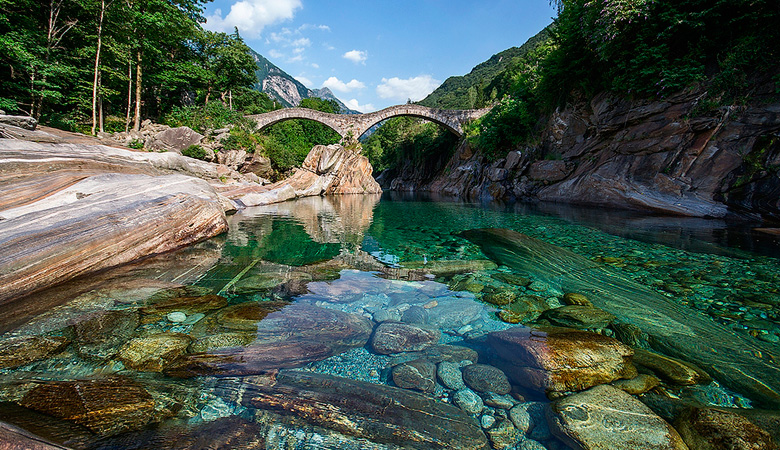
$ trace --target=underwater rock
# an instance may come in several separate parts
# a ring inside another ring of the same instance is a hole
[[[439,298],[436,306],[427,310],[428,323],[436,326],[440,328],[453,329],[470,323],[479,318],[486,307],[470,299],[454,298],[449,297],[447,298]]]
[[[48,441],[42,438],[10,424],[4,422],[0,422],[0,450],[16,450],[20,449],[29,450],[67,450],[67,448]]]
[[[730,412],[711,408],[687,408],[675,423],[675,427],[689,448],[699,450],[768,450],[777,448],[768,432],[759,427],[746,418]]]
[[[54,336],[50,337],[44,336],[18,336],[0,340],[0,369],[13,369],[40,360],[57,353],[63,350],[70,342],[67,338]]]
[[[555,325],[579,329],[601,329],[606,327],[617,318],[615,316],[598,308],[590,306],[570,305],[545,311],[542,316],[551,322]]]
[[[141,313],[145,316],[142,319],[144,323],[150,323],[155,321],[172,312],[184,312],[189,315],[196,313],[204,313],[213,310],[225,307],[227,304],[227,299],[217,295],[206,295],[193,297],[189,296],[164,299],[151,305],[140,308]]]
[[[264,291],[272,289],[278,286],[293,281],[305,283],[313,280],[312,276],[305,272],[292,271],[294,272],[273,272],[256,274],[243,278],[234,285],[235,291],[239,293],[252,293]]]
[[[257,329],[259,323],[272,312],[279,311],[290,303],[274,301],[272,302],[249,302],[233,305],[222,310],[218,314],[218,321],[223,326],[234,330],[249,331],[253,331]]]
[[[391,354],[396,353],[422,350],[429,346],[438,342],[441,334],[439,330],[424,328],[409,324],[394,322],[383,322],[377,326],[371,339],[371,347],[374,352],[381,354]]]
[[[499,272],[489,275],[493,278],[504,283],[517,286],[526,287],[531,284],[531,279],[512,273]]]
[[[554,392],[579,391],[596,385],[610,382],[620,378],[630,378],[636,375],[636,370],[631,363],[632,349],[611,338],[599,334],[582,331],[558,328],[548,328],[538,329],[523,327],[516,327],[503,331],[493,332],[488,335],[488,341],[501,359],[497,364],[517,384],[545,392]]]
[[[509,394],[511,388],[509,381],[504,373],[496,367],[484,364],[472,364],[462,368],[463,379],[470,388],[478,392],[492,392],[501,395]]]
[[[515,302],[508,306],[508,309],[499,312],[499,317],[504,321],[508,323],[527,323],[536,320],[548,307],[544,298],[534,295],[524,295],[517,298]]]
[[[341,353],[351,348],[364,346],[371,334],[373,326],[370,320],[362,316],[304,304],[291,304],[278,311],[272,312],[257,324],[253,342],[245,347],[234,347],[184,355],[164,372],[170,376],[189,377],[200,375],[224,376],[262,374],[270,370],[299,367],[311,362],[322,360]]]
[[[99,310],[82,317],[71,320],[71,330],[78,354],[84,358],[102,360],[113,357],[122,345],[131,338],[139,324],[139,315],[136,310],[127,309],[123,310]]]
[[[408,269],[419,269],[427,273],[437,276],[450,276],[463,273],[470,273],[496,269],[497,265],[491,261],[487,260],[433,260],[431,261],[413,261],[400,263],[402,267]]]
[[[152,417],[155,405],[151,395],[140,385],[124,377],[116,376],[100,379],[77,381],[59,381],[42,384],[28,392],[21,401],[22,406],[86,426],[95,433],[108,435],[139,428],[147,424]]]
[[[553,402],[548,418],[553,433],[572,448],[591,450],[635,449],[682,450],[689,449],[676,430],[646,406],[625,392],[607,385],[600,385]]]
[[[161,333],[133,339],[125,344],[118,353],[118,358],[128,367],[135,370],[147,372],[161,372],[174,360],[184,353],[192,340],[189,336],[178,333]]]
[[[425,359],[418,359],[397,365],[392,368],[391,375],[394,383],[399,387],[406,389],[411,389],[427,393],[433,392],[436,385],[435,379],[436,375],[436,365]]]
[[[578,293],[565,293],[562,299],[564,304],[568,305],[589,306],[594,306],[588,299],[585,295]]]
[[[472,414],[476,414],[480,412],[484,409],[484,404],[481,398],[473,391],[467,388],[464,388],[453,393],[452,395],[453,403],[465,412]]]
[[[278,373],[275,379],[255,383],[248,387],[242,401],[243,406],[272,411],[291,416],[308,423],[372,441],[391,444],[406,448],[471,449],[489,449],[487,439],[477,423],[456,407],[408,390],[315,373],[292,371]]]
[[[713,381],[706,372],[692,364],[678,359],[655,353],[642,349],[636,349],[633,360],[637,364],[649,368],[660,377],[674,384],[681,385],[707,384]]]
[[[95,440],[87,447],[91,450],[107,450],[153,448],[157,450],[189,450],[218,449],[266,450],[266,445],[264,428],[261,424],[235,416],[229,416],[194,426],[162,426]]]
[[[628,394],[635,395],[643,394],[658,386],[660,382],[657,378],[651,375],[643,374],[639,374],[638,376],[632,379],[627,379],[617,380],[611,383],[611,385],[622,390]]]
[[[567,250],[510,230],[502,229],[478,229],[462,232],[463,236],[480,247],[483,253],[496,262],[509,267],[521,274],[530,273],[565,292],[582,292],[595,293],[590,299],[594,305],[619,317],[622,323],[635,325],[650,337],[655,349],[706,368],[712,376],[731,389],[747,396],[760,405],[775,408],[780,406],[780,367],[775,361],[780,360],[776,347],[736,332],[694,311],[684,308],[645,286],[611,269]]]
[[[495,408],[509,410],[518,402],[509,395],[501,395],[491,392],[485,392],[482,396],[485,405]]]
[[[205,352],[222,348],[231,347],[242,347],[248,345],[257,337],[251,333],[229,332],[227,333],[221,333],[205,336],[191,343],[188,350],[193,353]]]
[[[459,365],[455,363],[446,361],[443,361],[438,364],[437,371],[438,378],[445,387],[449,389],[456,390],[465,389],[466,387],[465,382],[464,384],[462,373]]]
[[[519,404],[513,407],[509,410],[509,417],[517,429],[523,433],[527,433],[530,429],[532,425],[531,418],[526,405]]]
[[[507,449],[515,445],[520,437],[520,434],[510,420],[505,419],[501,420],[489,429],[485,431],[494,449],[499,450]]]
[[[509,290],[499,290],[499,291],[483,295],[482,300],[488,303],[499,306],[507,305],[515,301],[516,297],[516,292]]]

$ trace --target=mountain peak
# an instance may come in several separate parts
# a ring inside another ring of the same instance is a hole
[[[349,109],[341,100],[337,98],[329,88],[325,87],[318,89],[311,89],[272,63],[267,59],[252,49],[251,53],[257,65],[256,73],[258,80],[254,87],[258,90],[267,94],[273,99],[278,101],[285,107],[294,107],[298,105],[302,99],[316,97],[328,100],[332,100],[336,101],[340,108],[342,113],[349,114],[359,114],[359,112]]]

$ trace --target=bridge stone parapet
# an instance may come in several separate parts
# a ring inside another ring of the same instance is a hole
[[[372,127],[382,121],[393,117],[404,116],[409,116],[421,118],[437,123],[459,136],[463,135],[463,125],[469,121],[477,119],[487,113],[491,109],[451,110],[435,109],[413,104],[406,104],[389,107],[375,112],[363,114],[336,114],[326,113],[306,108],[289,108],[277,110],[261,114],[246,116],[257,122],[259,130],[279,122],[291,119],[308,119],[322,123],[333,129],[345,140],[357,139]]]

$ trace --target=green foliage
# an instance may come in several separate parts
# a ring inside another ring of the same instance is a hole
[[[433,164],[452,155],[457,141],[456,136],[437,124],[410,117],[395,117],[387,120],[370,136],[363,143],[364,153],[377,172],[383,170],[396,167],[406,162],[411,162],[418,165],[425,164]]]
[[[486,107],[493,100],[503,95],[499,92],[491,97],[492,90],[488,87],[494,79],[516,61],[521,58],[541,43],[546,42],[549,38],[549,29],[546,28],[519,47],[513,47],[493,56],[488,60],[473,68],[471,72],[463,76],[456,76],[450,77],[439,87],[419,103],[424,106],[447,109],[465,109]]]
[[[337,143],[341,138],[339,134],[325,125],[314,121],[298,119],[292,119],[275,124],[264,130],[260,145],[271,160],[274,169],[278,172],[285,172],[294,167],[302,164],[312,147],[319,144],[325,145]],[[335,101],[316,98],[307,98],[302,100],[299,106],[329,113],[335,113],[339,111],[339,106]]]
[[[235,127],[231,129],[230,134],[227,138],[222,140],[222,145],[225,150],[244,150],[250,153],[254,152],[259,144],[260,140],[260,136],[258,134],[243,127]]]
[[[201,26],[204,0],[127,0],[123,1],[73,0],[46,2],[34,0],[0,0],[0,82],[0,109],[36,116],[43,123],[81,130],[92,117],[92,96],[98,37],[101,41],[97,103],[102,110],[106,131],[125,131],[128,112],[134,113],[137,75],[141,74],[141,120],[148,118],[158,121],[174,109],[218,101],[250,113],[264,112],[276,107],[268,97],[250,92],[256,80],[254,59],[238,33],[229,34],[206,31]],[[102,28],[99,18],[103,15]]]
[[[199,145],[191,145],[182,151],[182,155],[193,158],[201,160],[206,160],[208,155],[208,151]]]
[[[173,127],[186,126],[201,133],[230,126],[237,126],[249,131],[254,131],[255,123],[251,120],[246,118],[240,110],[231,109],[219,101],[200,106],[196,106],[174,107],[170,113],[163,118],[163,123]]]
[[[480,149],[488,160],[492,161],[502,158],[510,149],[514,148],[521,142],[530,139],[539,116],[529,109],[529,103],[514,98],[506,97],[487,114],[472,124],[467,129],[467,137],[472,145]]]
[[[140,139],[133,139],[128,145],[130,148],[135,149],[143,149],[144,147],[144,141]]]

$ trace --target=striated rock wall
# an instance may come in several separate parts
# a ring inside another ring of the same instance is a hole
[[[433,169],[408,167],[382,175],[378,180],[388,189],[431,191],[453,196],[475,199],[511,199],[538,200],[656,211],[680,215],[707,217],[752,214],[780,221],[780,102],[775,98],[772,85],[755,90],[751,105],[739,107],[724,107],[712,113],[697,114],[697,108],[703,96],[696,92],[685,92],[662,101],[629,101],[607,93],[555,112],[547,121],[540,144],[511,152],[504,159],[490,163],[463,143],[449,162]]]
[[[119,265],[151,255],[166,252],[219,234],[227,230],[225,211],[236,208],[232,201],[220,195],[204,178],[219,177],[221,173],[218,166],[172,154],[143,153],[96,145],[36,143],[13,139],[0,139],[0,304],[76,277]]]

